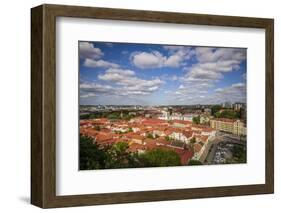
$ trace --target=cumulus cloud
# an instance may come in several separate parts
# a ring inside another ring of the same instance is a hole
[[[87,42],[79,42],[79,54],[81,58],[85,59],[83,63],[83,66],[87,67],[96,68],[118,68],[119,66],[118,64],[107,61],[100,59],[104,54],[99,48],[95,47],[93,43]],[[107,46],[113,46],[113,44],[111,43],[106,43]]]
[[[208,92],[203,89],[198,89],[199,87],[195,85],[190,87],[185,86],[172,93],[169,93],[174,100],[175,102],[179,102],[191,104],[216,104],[226,102],[246,102],[246,85],[243,83],[237,83],[230,86],[222,88],[217,88],[212,91],[213,92],[208,91]],[[198,88],[194,89],[194,86]]]
[[[104,55],[102,51],[101,50],[101,49],[94,47],[94,44],[89,42],[79,42],[79,56],[82,58],[89,58],[96,59],[100,58]]]
[[[111,93],[113,88],[109,85],[105,85],[93,82],[80,82],[80,98],[92,98],[102,94],[109,94]]]
[[[215,93],[213,97],[215,101],[216,100],[222,102],[228,101],[233,102],[246,102],[246,85],[243,83],[235,83],[237,84],[232,84],[231,86],[223,88],[219,88],[215,89]]]
[[[96,67],[101,68],[101,67],[104,68],[118,68],[119,66],[118,64],[114,63],[113,63],[106,61],[99,59],[101,60],[95,60],[87,58],[86,58],[83,64],[83,65],[87,67],[98,68]]]
[[[240,69],[240,65],[246,58],[246,49],[223,48],[196,47],[198,48],[194,48],[194,52],[197,62],[190,67],[184,67],[183,69],[186,73],[181,79],[182,83],[186,84],[186,88],[189,87],[192,91],[197,90],[202,91],[206,91],[205,92],[215,85],[215,83],[222,79],[223,79],[224,73],[231,72],[235,71]]]
[[[133,53],[131,57],[132,59],[132,63],[137,67],[142,69],[151,68],[158,68],[163,67],[164,64],[166,59],[161,53],[157,51],[154,51],[150,53],[148,52],[143,52]]]
[[[106,93],[108,92],[113,88],[109,85],[102,85],[97,83],[87,82],[82,82],[84,83],[80,83],[80,90],[84,92],[102,93]]]
[[[141,73],[142,78],[134,71],[130,69],[126,69],[115,63],[104,60],[102,51],[91,43],[86,42],[82,45],[83,53],[83,66],[98,68],[105,68],[92,83],[86,82],[81,82],[80,87],[80,97],[89,100],[93,98],[99,101],[112,102],[126,99],[127,103],[141,103],[142,100],[145,104],[150,104],[154,96],[148,96],[156,92],[162,101],[164,96],[168,103],[193,104],[211,104],[215,104],[227,101],[234,102],[246,102],[246,87],[245,83],[246,73],[242,74],[240,69],[246,59],[246,49],[197,47],[173,46],[161,46],[162,50],[152,51],[149,50],[130,53],[126,49],[120,53],[129,57],[131,64],[141,69],[158,69],[166,67],[173,68],[177,68],[175,73],[169,73],[165,72],[157,77],[149,74]],[[237,72],[242,82],[234,84],[228,87],[216,88],[217,82],[223,82],[227,72]],[[166,82],[174,83],[174,87],[160,87]]]
[[[201,81],[216,80],[220,79],[224,76],[219,72],[215,72],[207,69],[204,69],[199,66],[195,66],[195,67],[191,69],[191,71],[187,73],[187,74],[183,80],[187,82]]]
[[[107,70],[106,70],[105,74],[102,74],[98,75],[98,78],[102,80],[108,81],[119,82],[119,83],[125,81],[127,79],[134,78],[135,74],[135,72],[130,70],[118,69],[111,68]]]
[[[179,67],[183,65],[184,65],[184,61],[190,59],[195,53],[190,47],[178,46],[163,46],[163,50],[164,49],[168,51],[168,56],[165,56],[161,53],[157,51],[147,52],[136,52],[131,55],[131,60],[134,65],[139,68],[144,69],[154,68],[171,67]]]
[[[96,94],[91,92],[87,93],[80,93],[80,98],[87,98],[92,97],[90,98],[95,97],[96,97]]]
[[[134,71],[130,70],[116,69],[111,68],[111,69],[106,70],[104,74],[99,75],[98,78],[101,80],[108,81],[114,83],[119,87],[115,88],[116,91],[118,91],[118,95],[147,95],[157,91],[164,82],[158,78],[152,79],[150,80],[142,79],[136,76]]]
[[[203,47],[199,47],[195,49],[196,57],[198,63],[195,64],[190,68],[185,69],[190,71],[186,77],[204,78],[213,80],[217,80],[222,78],[222,73],[234,71],[239,69],[242,61],[246,59],[246,49],[223,48],[213,48]]]
[[[241,61],[246,59],[246,49],[240,48],[218,48],[202,47],[198,47],[195,49],[195,53],[198,61],[202,63],[213,62],[223,61],[227,61],[231,60],[232,61],[236,61],[241,62]]]

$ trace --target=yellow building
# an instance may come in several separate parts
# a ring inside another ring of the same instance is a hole
[[[241,135],[245,135],[247,134],[247,130],[243,122],[239,120],[233,119],[217,118],[219,119],[214,119],[210,120],[210,126],[215,129],[218,130],[219,130],[232,133],[232,134]]]

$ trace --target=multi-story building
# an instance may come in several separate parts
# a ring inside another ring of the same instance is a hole
[[[218,130],[227,132],[238,135],[246,135],[246,129],[245,125],[242,121],[235,119],[228,119],[222,118],[218,118],[216,119],[211,119],[210,122],[210,126],[213,128]]]
[[[230,102],[225,102],[220,105],[224,108],[232,108],[233,104]]]
[[[239,103],[238,102],[234,103],[234,107],[233,105],[234,110],[240,110],[241,108],[245,108],[245,103]]]
[[[206,115],[200,115],[200,124],[205,124],[209,122],[210,120],[210,116]]]

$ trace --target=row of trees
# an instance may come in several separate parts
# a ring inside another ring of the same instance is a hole
[[[241,114],[240,111],[236,111],[231,109],[226,109],[220,112],[220,110],[223,108],[219,105],[214,105],[216,106],[212,106],[211,111],[213,116],[215,116],[217,118],[225,118],[234,119],[241,118]]]
[[[142,154],[132,153],[128,151],[128,144],[124,142],[120,142],[115,144],[111,146],[101,147],[90,138],[85,136],[80,135],[80,149],[79,153],[80,157],[80,161],[79,166],[80,170],[103,169],[126,168],[154,167],[171,166],[177,166],[181,165],[180,157],[177,153],[171,150],[153,149]]]
[[[129,120],[135,117],[135,115],[131,114],[127,111],[116,111],[114,112],[97,112],[89,114],[86,114],[80,115],[80,119],[90,119],[103,118],[107,118],[112,120],[121,119],[125,120]]]

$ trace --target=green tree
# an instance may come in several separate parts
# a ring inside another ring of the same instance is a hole
[[[192,120],[194,124],[200,124],[200,116],[195,116],[197,117],[193,117]]]
[[[168,137],[170,136],[165,136],[165,140],[168,141],[172,141],[172,138]]]
[[[223,108],[219,105],[215,105],[211,107],[211,111],[212,115],[216,115],[214,114]]]
[[[148,133],[147,138],[154,139],[153,135],[150,133]]]
[[[79,156],[79,166],[80,170],[81,170],[101,169],[105,167],[105,162],[107,159],[106,149],[100,149],[100,147],[95,143],[93,141],[90,137],[88,137],[80,135],[80,139]]]
[[[179,155],[175,152],[171,150],[165,150],[157,148],[148,151],[140,156],[146,167],[154,167],[173,166],[177,166],[181,165],[181,163]]]
[[[81,116],[80,114],[80,119],[89,119],[90,118],[90,114],[82,114]]]
[[[240,114],[239,116],[239,112],[232,110],[225,110],[221,112],[219,116],[220,118],[224,118],[235,119],[239,118]]]
[[[217,118],[220,118],[221,113],[218,111],[213,115]]]
[[[129,162],[130,154],[127,150],[128,148],[128,144],[125,142],[118,142],[111,147],[108,152],[109,156],[108,160],[106,163],[106,167],[109,168],[125,168],[129,167]]]
[[[111,113],[106,116],[106,117],[111,120],[120,119],[121,117],[120,118],[120,113],[118,112],[113,112]]]
[[[232,149],[233,159],[235,163],[246,163],[246,148],[242,146],[236,145],[234,145]]]

